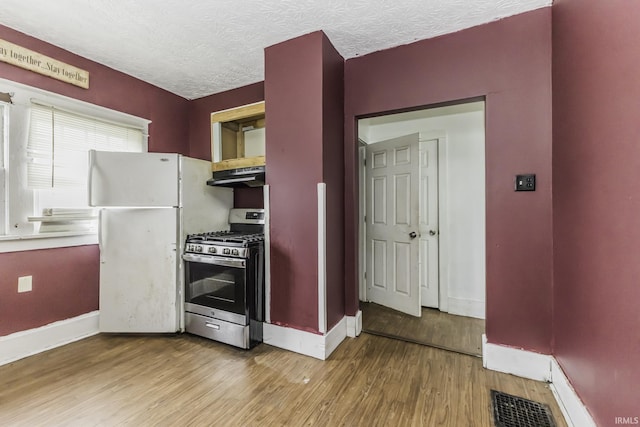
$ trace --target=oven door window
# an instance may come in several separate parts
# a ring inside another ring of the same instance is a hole
[[[210,307],[241,314],[245,314],[245,269],[193,262],[186,262],[187,274],[185,286],[186,301],[195,304]]]

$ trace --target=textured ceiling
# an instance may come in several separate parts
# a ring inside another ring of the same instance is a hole
[[[0,0],[0,23],[160,87],[188,99],[193,99],[263,80],[265,47],[317,30],[323,30],[341,55],[346,59],[403,44],[452,32],[523,12],[551,5],[552,0],[281,0],[275,1],[239,0]]]

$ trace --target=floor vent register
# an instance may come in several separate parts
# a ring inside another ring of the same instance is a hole
[[[491,390],[492,403],[495,427],[556,427],[556,424],[548,406],[540,403],[504,393],[495,390]]]

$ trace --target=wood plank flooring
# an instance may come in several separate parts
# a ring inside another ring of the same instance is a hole
[[[489,390],[493,388],[550,405],[559,427],[566,426],[547,384],[482,369],[481,359],[401,341],[365,334],[357,338],[347,338],[325,362],[262,344],[249,352],[186,334],[174,336],[135,336],[99,335],[0,367],[0,426],[303,426],[493,426]]]
[[[361,302],[360,307],[363,314],[363,330],[372,333],[406,340],[412,342],[460,352],[466,354],[478,356],[482,356],[482,335],[485,331],[485,320],[443,313],[436,309],[422,308],[422,317],[416,317],[373,303]]]

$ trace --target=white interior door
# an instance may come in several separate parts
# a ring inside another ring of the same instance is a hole
[[[421,316],[421,307],[418,265],[418,242],[419,195],[418,180],[419,172],[418,133],[368,145],[365,169],[367,194],[366,222],[366,279],[368,300],[416,316]]]
[[[100,216],[100,280],[99,305],[100,313],[99,324],[101,332],[145,333],[154,332],[176,332],[179,328],[179,311],[177,281],[177,255],[176,249],[178,208],[161,208],[159,209],[102,209]]]
[[[420,141],[420,189],[419,230],[420,248],[419,252],[420,260],[420,278],[422,306],[439,308],[439,252],[438,181],[438,139]]]

